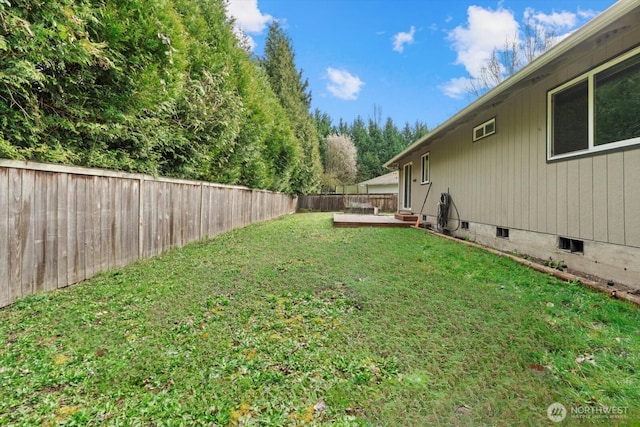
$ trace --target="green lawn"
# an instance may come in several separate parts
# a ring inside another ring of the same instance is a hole
[[[300,214],[242,229],[135,264],[122,270],[108,272],[65,290],[27,297],[0,311],[0,425],[245,425],[364,425],[387,426],[454,425],[551,425],[546,409],[555,401],[582,411],[603,407],[627,411],[618,419],[591,418],[586,421],[626,425],[640,422],[640,309],[571,283],[565,283],[491,254],[412,229],[333,229],[329,214]],[[568,414],[562,426],[582,421]]]

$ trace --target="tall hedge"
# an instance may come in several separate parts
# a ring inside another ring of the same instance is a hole
[[[0,157],[79,165],[205,180],[290,192],[309,187],[294,181],[301,179],[295,172],[304,156],[303,145],[260,65],[239,44],[226,17],[223,0],[49,0],[42,2],[23,0],[0,0]]]

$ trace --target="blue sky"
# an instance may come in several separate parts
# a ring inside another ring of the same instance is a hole
[[[268,24],[276,18],[292,41],[297,67],[308,80],[312,94],[312,109],[317,108],[330,116],[336,125],[340,117],[350,124],[358,115],[365,119],[374,118],[375,111],[385,119],[390,116],[398,127],[420,120],[432,129],[474,100],[466,89],[468,76],[477,74],[495,47],[502,47],[507,37],[521,36],[526,17],[540,27],[551,29],[557,38],[565,37],[613,4],[615,0],[505,0],[501,1],[421,0],[229,0],[228,13],[235,18],[237,29],[245,35],[255,54],[262,56]]]

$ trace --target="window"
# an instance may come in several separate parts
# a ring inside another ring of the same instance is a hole
[[[469,222],[467,221],[462,221],[461,224],[461,229],[465,230],[469,230]]]
[[[495,117],[473,128],[473,140],[474,142],[478,140],[494,134],[496,131]]]
[[[604,64],[548,92],[548,160],[556,159],[620,148],[640,143],[640,48],[636,48],[626,54]]]
[[[411,194],[412,172],[412,163],[404,164],[403,171],[403,209],[411,209]]]
[[[427,154],[422,155],[421,162],[421,184],[425,184],[430,182],[430,170],[429,157],[429,153],[425,153]]]
[[[507,228],[500,227],[496,227],[496,237],[499,237],[507,239],[509,238],[509,229]]]

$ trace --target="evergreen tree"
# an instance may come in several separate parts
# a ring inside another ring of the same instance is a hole
[[[388,172],[384,165],[387,161],[428,132],[427,125],[417,121],[412,128],[407,122],[401,133],[389,116],[385,121],[384,128],[379,128],[379,114],[376,120],[370,118],[367,125],[360,116],[355,119],[351,126],[347,127],[341,119],[339,127],[349,134],[357,149],[358,167],[357,181],[362,181],[370,179]]]
[[[333,129],[331,118],[327,114],[322,112],[316,108],[314,112],[314,117],[316,125],[316,128],[319,140],[319,150],[322,164],[326,166],[326,137],[333,133],[337,133],[335,129]]]
[[[279,99],[294,130],[294,134],[299,143],[303,155],[294,174],[293,181],[293,191],[299,194],[311,193],[319,190],[322,167],[320,160],[319,141],[314,119],[310,113],[311,95],[308,91],[308,81],[302,79],[302,72],[297,71],[295,65],[295,57],[291,41],[276,20],[270,25],[267,36],[264,55],[262,62],[272,88]]]
[[[306,82],[297,82],[295,103],[284,104],[274,92],[266,73],[241,45],[233,32],[222,0],[111,0],[107,2],[59,0],[40,2],[0,1],[0,157],[79,165],[245,185],[289,192],[298,191],[304,149],[300,145],[300,135],[312,135],[303,141],[317,140],[313,121],[307,112],[311,94],[306,93]],[[307,122],[292,123],[289,117],[296,116],[281,105],[297,106],[309,116]]]

